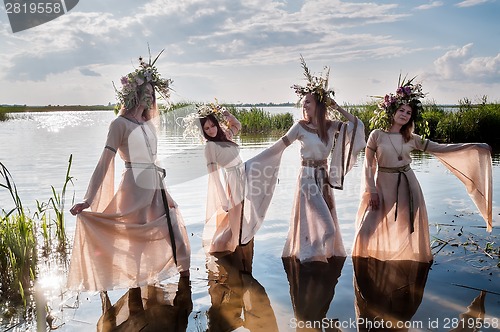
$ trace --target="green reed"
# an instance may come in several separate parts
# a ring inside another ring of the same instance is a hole
[[[228,110],[241,122],[242,128],[241,132],[245,134],[260,134],[264,133],[269,134],[277,133],[277,134],[286,132],[294,123],[293,116],[291,113],[275,114],[265,111],[261,108],[252,107],[250,110],[244,108],[242,109],[238,109],[233,106],[227,106]]]
[[[0,210],[0,299],[7,305],[22,305],[26,308],[27,302],[31,297],[34,283],[37,277],[37,271],[41,257],[52,257],[54,252],[65,259],[66,255],[67,236],[65,231],[64,212],[65,198],[68,184],[73,182],[70,173],[72,161],[72,155],[70,155],[64,184],[60,193],[51,185],[52,196],[45,202],[36,201],[37,210],[32,216],[24,207],[12,176],[4,164],[0,162],[0,187],[8,191],[15,206],[10,211]]]
[[[26,213],[18,194],[17,188],[10,173],[7,169],[4,164],[0,162],[0,174],[6,183],[0,183],[0,187],[8,190],[13,200],[15,207],[9,211],[2,210],[2,215],[0,221],[0,250],[1,254],[0,263],[0,298],[4,298],[10,300],[15,304],[23,303],[26,307],[26,290],[30,288],[34,279],[37,261],[36,248],[35,223]]]
[[[498,128],[500,128],[500,103],[489,103],[486,96],[484,96],[475,103],[468,99],[460,100],[458,105],[450,106],[441,106],[431,102],[423,105],[422,115],[422,119],[427,122],[428,128],[427,138],[438,142],[455,143],[478,142],[487,143],[496,150],[500,149],[500,139],[498,133]],[[343,107],[356,116],[364,123],[367,137],[370,131],[369,122],[377,106],[375,101],[364,105],[351,106],[347,105]],[[421,134],[418,127],[414,132]]]

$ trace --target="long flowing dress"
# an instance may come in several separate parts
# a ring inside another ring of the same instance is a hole
[[[261,225],[271,201],[276,183],[279,166],[278,161],[281,155],[282,149],[278,151],[264,151],[243,163],[240,157],[238,145],[230,142],[220,142],[208,141],[205,147],[205,157],[209,174],[206,213],[206,221],[203,234],[203,245],[209,253],[222,252],[234,252],[237,246],[248,244],[254,237]]]
[[[169,277],[180,271],[190,269],[190,246],[185,226],[178,208],[168,208],[163,184],[164,170],[155,164],[157,157],[157,139],[155,127],[150,122],[140,123],[119,115],[110,125],[105,148],[92,176],[84,200],[90,204],[91,211],[83,211],[78,215],[67,285],[69,289],[94,291],[136,287],[156,283]],[[126,163],[118,189],[114,191],[114,162],[116,151]]]
[[[408,142],[404,142],[401,133],[391,133],[375,129],[370,135],[366,147],[376,153],[372,165],[365,159],[365,172],[362,187],[363,192],[356,220],[356,233],[352,256],[371,257],[381,260],[413,260],[423,262],[433,261],[430,245],[428,219],[424,197],[418,181],[411,167],[411,151],[415,150],[426,151],[437,157],[446,167],[464,183],[468,192],[487,224],[488,232],[492,226],[492,185],[491,154],[488,144],[465,143],[461,144],[438,144],[414,134]],[[380,204],[378,209],[372,210],[369,205],[371,193],[378,193]]]
[[[356,159],[357,153],[365,147],[364,125],[357,118],[354,123],[344,123],[336,120],[329,122],[327,145],[322,141],[315,130],[310,128],[305,121],[300,121],[291,127],[287,133],[277,145],[282,144],[283,149],[296,140],[300,141],[301,147],[300,151],[302,163],[299,173],[295,195],[289,231],[282,257],[294,257],[302,262],[313,261],[327,262],[329,257],[338,256],[345,257],[346,253],[343,244],[337,217],[332,187],[338,189],[342,189],[345,174],[351,169]],[[327,159],[330,155],[330,162],[329,169]]]
[[[237,144],[230,142],[220,142],[208,141],[205,147],[205,157],[209,174],[209,180],[207,197],[206,220],[203,236],[204,246],[209,253],[222,252],[226,251],[233,252],[237,246],[241,244],[241,230],[242,208],[244,203],[245,173],[245,167],[239,155],[239,148]],[[221,172],[224,178],[225,188],[221,179]]]

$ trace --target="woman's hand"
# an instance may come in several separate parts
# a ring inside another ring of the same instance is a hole
[[[333,98],[329,97],[327,98],[329,98],[329,102],[330,106],[331,107],[335,110],[338,110],[339,106],[335,100]]]
[[[177,204],[169,195],[167,198],[167,203],[169,208],[177,208],[178,205]]]
[[[328,96],[330,104],[329,107],[333,108],[335,110],[340,113],[349,121],[353,123],[355,123],[357,118],[356,117],[345,110],[339,105],[338,104],[333,98],[329,97]]]
[[[380,202],[378,193],[370,193],[370,198],[369,205],[371,206],[372,210],[377,210],[379,207]]]
[[[76,203],[70,210],[70,212],[72,215],[76,215],[80,213],[85,209],[89,208],[91,206],[86,202]]]

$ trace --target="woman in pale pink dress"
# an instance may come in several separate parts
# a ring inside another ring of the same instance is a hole
[[[242,163],[239,151],[239,145],[233,141],[233,137],[241,130],[241,124],[235,117],[222,106],[216,103],[209,103],[197,105],[197,111],[184,118],[185,126],[184,136],[200,137],[205,143],[205,158],[208,174],[208,183],[205,226],[203,233],[203,247],[209,254],[234,252],[238,246],[248,245],[253,246],[253,239],[263,220],[271,200],[274,187],[276,181],[277,167],[268,166],[268,161],[276,156],[264,152]]]
[[[411,80],[401,84],[395,94],[386,95],[372,123],[383,128],[373,130],[368,138],[365,157],[363,193],[356,220],[356,232],[352,257],[370,257],[380,260],[411,260],[430,263],[433,259],[430,246],[428,218],[424,198],[418,181],[410,165],[412,150],[426,151],[436,157],[465,184],[467,190],[486,222],[488,231],[492,228],[492,192],[491,159],[490,146],[480,143],[456,144],[439,144],[423,138],[413,133],[414,122],[422,108],[419,98],[423,97],[420,84],[413,84]]]
[[[343,243],[336,211],[334,196],[332,188],[342,189],[344,177],[356,161],[357,153],[365,147],[364,125],[360,120],[340,107],[332,98],[334,93],[328,86],[328,71],[325,77],[318,77],[311,75],[302,57],[302,64],[308,83],[304,86],[295,85],[292,87],[302,101],[303,119],[294,124],[285,135],[265,152],[274,155],[275,161],[268,161],[268,165],[279,165],[281,155],[284,149],[295,141],[300,142],[301,163],[296,188],[288,235],[283,252],[281,257],[291,257],[298,260],[302,263],[312,261],[326,262],[333,257],[346,257],[346,252]],[[339,112],[349,121],[330,120],[329,117],[338,117]]]
[[[233,115],[219,105],[211,104],[204,106],[211,108],[213,112],[200,117],[201,130],[206,141],[205,148],[205,159],[209,178],[206,211],[206,222],[203,236],[204,246],[209,253],[234,252],[237,246],[242,245],[241,230],[242,209],[244,204],[245,168],[239,154],[239,146],[231,139],[241,130],[241,124]],[[217,117],[226,124],[226,129],[222,128]]]
[[[71,289],[93,291],[100,291],[118,288],[130,288],[157,283],[179,272],[184,276],[189,276],[190,258],[190,248],[186,230],[177,205],[167,191],[163,182],[165,171],[157,165],[157,145],[156,122],[158,118],[155,92],[168,99],[170,80],[161,78],[153,62],[145,63],[141,59],[140,68],[122,78],[123,87],[117,94],[122,106],[119,116],[111,122],[104,150],[92,176],[83,202],[75,204],[69,212],[78,216],[67,285]],[[114,190],[114,165],[116,153],[125,161],[125,167],[118,189]],[[90,207],[92,211],[83,211]]]

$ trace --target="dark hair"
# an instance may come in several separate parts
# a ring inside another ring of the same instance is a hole
[[[412,138],[412,134],[414,129],[415,122],[419,115],[422,105],[420,101],[416,99],[411,99],[408,103],[407,105],[410,106],[411,110],[411,115],[409,120],[406,124],[401,127],[400,132],[402,135],[405,142],[407,142]],[[396,110],[402,106],[405,104],[400,104]],[[393,117],[396,113],[395,111]]]
[[[223,129],[221,127],[218,120],[217,119],[213,114],[209,114],[208,116],[201,118],[200,117],[201,128],[203,135],[208,141],[223,142],[229,142],[235,144],[237,144],[227,138],[225,133]],[[204,128],[203,128],[208,119],[209,120],[217,127],[217,134],[215,137],[211,137],[206,134]]]
[[[316,103],[315,115],[317,124],[317,133],[323,143],[328,144],[328,130],[331,123],[327,118],[327,106],[325,102],[321,102],[316,94],[311,94],[313,97]],[[303,117],[305,114],[303,110]]]

